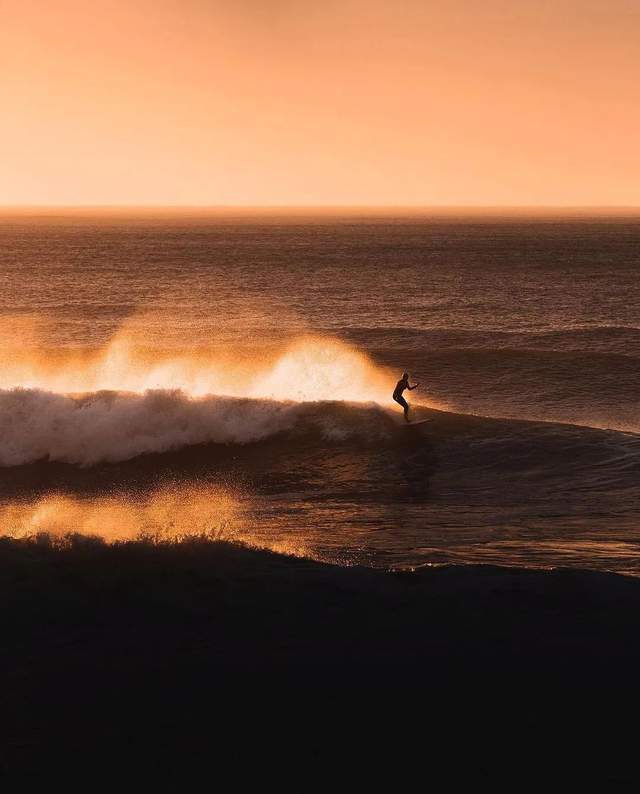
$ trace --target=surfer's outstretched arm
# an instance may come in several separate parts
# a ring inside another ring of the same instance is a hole
[[[421,384],[417,383],[412,386],[407,385],[408,390],[413,390],[419,386]]]

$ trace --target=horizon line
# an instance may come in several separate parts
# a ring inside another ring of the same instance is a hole
[[[440,211],[445,210],[490,211],[542,211],[546,210],[561,211],[640,211],[640,205],[588,204],[423,204],[272,204],[172,204],[146,203],[134,204],[109,203],[105,204],[0,204],[0,212],[15,211],[86,211],[149,210],[192,211],[318,211],[324,210],[345,211],[363,210],[378,211]]]

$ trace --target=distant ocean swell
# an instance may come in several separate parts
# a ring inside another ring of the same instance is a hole
[[[434,349],[471,348],[494,349],[576,351],[599,353],[614,353],[640,357],[640,327],[608,325],[586,326],[577,325],[563,328],[507,330],[503,328],[478,327],[473,329],[441,327],[414,328],[409,326],[368,328],[364,327],[347,327],[338,329],[342,337],[356,344],[375,347],[389,344],[397,349],[418,348],[424,352]]]

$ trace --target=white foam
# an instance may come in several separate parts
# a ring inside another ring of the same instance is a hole
[[[242,444],[260,441],[281,432],[293,429],[303,417],[328,439],[341,437],[363,429],[348,413],[344,415],[316,409],[331,404],[282,402],[273,400],[232,398],[215,396],[192,398],[178,390],[159,390],[138,394],[115,392],[102,392],[76,397],[40,390],[20,388],[0,391],[0,466],[21,465],[45,459],[88,466],[101,462],[125,461],[146,453],[160,453],[192,445],[205,443]],[[380,422],[372,416],[369,425],[375,428]],[[370,411],[371,406],[360,406],[360,410]]]
[[[15,389],[0,392],[0,465],[9,466],[19,465],[43,459],[86,465],[91,465],[103,461],[123,461],[145,453],[157,453],[199,443],[245,443],[259,440],[291,427],[296,422],[297,405],[270,401],[212,397],[192,399],[178,391],[149,391],[144,394],[100,393],[79,398],[38,390]]]

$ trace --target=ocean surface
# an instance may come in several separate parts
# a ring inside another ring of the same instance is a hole
[[[453,562],[598,568],[640,575],[640,216],[632,214],[382,213],[186,212],[4,213],[0,218],[0,533],[20,536],[42,531],[99,534],[111,539],[150,535],[161,538],[203,534],[340,563],[402,568]],[[404,369],[421,385],[408,396],[417,425],[406,426],[390,394]]]

